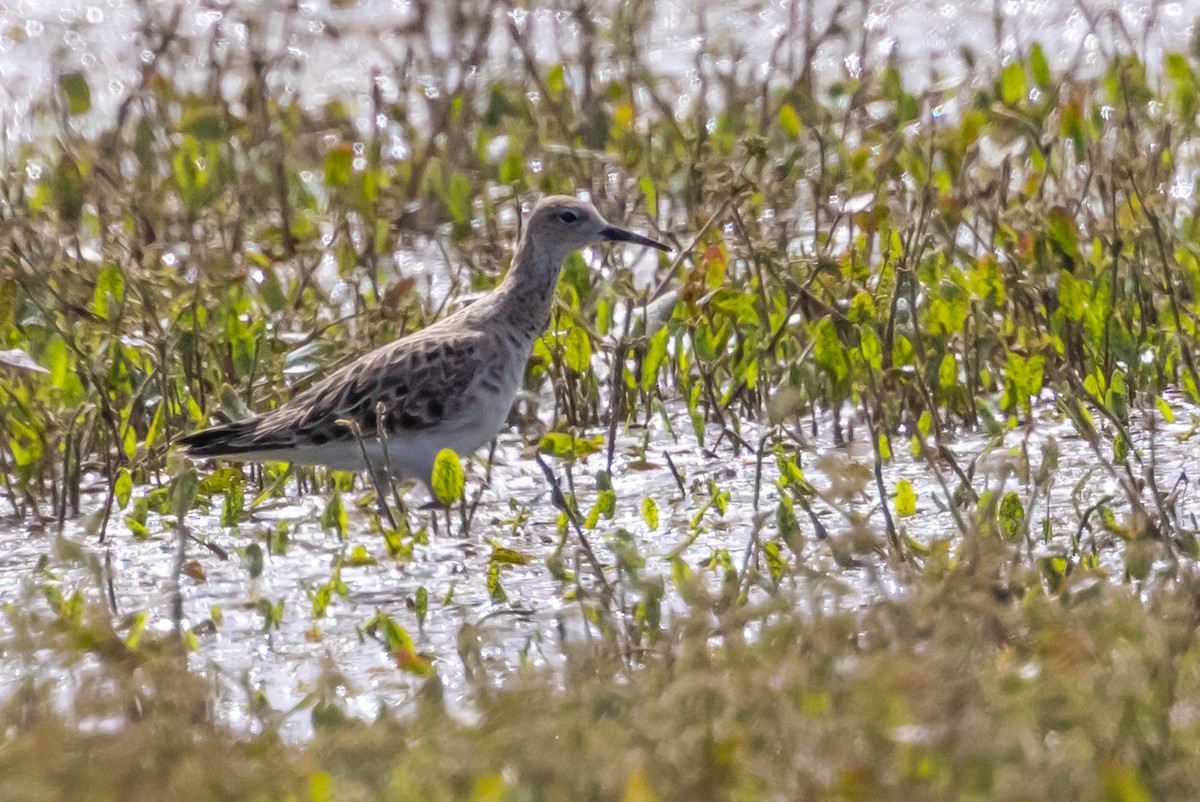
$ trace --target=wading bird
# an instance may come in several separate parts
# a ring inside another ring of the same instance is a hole
[[[521,383],[534,341],[547,326],[559,273],[567,256],[580,248],[605,242],[632,243],[669,251],[669,246],[609,224],[590,203],[568,196],[548,196],[535,205],[506,277],[489,295],[422,330],[375,349],[338,370],[270,412],[193,433],[177,441],[189,457],[249,461],[275,461],[327,466],[339,470],[370,470],[380,491],[387,476],[416,478],[429,487],[436,454],[447,447],[466,457],[491,442],[505,421]]]

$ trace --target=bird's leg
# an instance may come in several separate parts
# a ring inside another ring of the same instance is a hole
[[[381,519],[386,519],[391,529],[396,531],[399,527],[387,502],[387,487],[391,484],[389,475],[387,471],[376,468],[369,471],[376,489],[378,513]]]
[[[391,489],[394,501],[401,516],[407,518],[407,511],[396,485],[397,474],[393,468],[390,447],[388,440],[387,407],[381,400],[375,405],[376,419],[376,429],[380,443],[383,459],[383,464],[382,468],[387,487]],[[392,528],[396,528],[394,522]]]
[[[359,446],[365,464],[375,486],[380,517],[388,521],[392,530],[398,529],[397,523],[386,501],[385,484],[388,480],[389,474],[385,466],[373,464],[364,441],[359,423],[352,419],[339,419],[337,423],[348,427],[352,432]]]
[[[438,519],[439,513],[444,513],[445,517],[446,531],[448,536],[453,533],[453,524],[451,516],[453,510],[452,505],[443,503],[434,497],[429,500],[416,509],[420,512],[428,512],[434,535],[440,535]],[[465,536],[460,530],[460,537]]]

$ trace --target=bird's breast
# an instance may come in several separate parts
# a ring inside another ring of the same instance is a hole
[[[482,439],[479,448],[491,440],[504,424],[522,381],[529,353],[522,353],[491,363],[483,370],[472,388],[475,392],[471,405],[476,426]]]

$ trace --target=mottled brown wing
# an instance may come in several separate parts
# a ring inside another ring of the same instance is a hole
[[[274,430],[291,430],[297,444],[319,445],[330,441],[352,439],[350,428],[336,422],[347,419],[357,421],[364,436],[375,436],[377,419],[376,405],[381,402],[386,406],[385,421],[390,432],[417,431],[443,425],[458,418],[466,401],[466,392],[484,361],[485,339],[480,332],[466,331],[449,337],[413,335],[383,347],[342,368],[290,400],[268,416],[258,430],[265,435]]]

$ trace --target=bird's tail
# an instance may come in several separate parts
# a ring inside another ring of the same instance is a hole
[[[289,449],[295,445],[293,437],[278,430],[265,429],[262,425],[263,417],[253,417],[244,420],[216,426],[195,432],[178,439],[175,444],[183,449],[186,456],[204,458],[235,458],[242,455]]]

